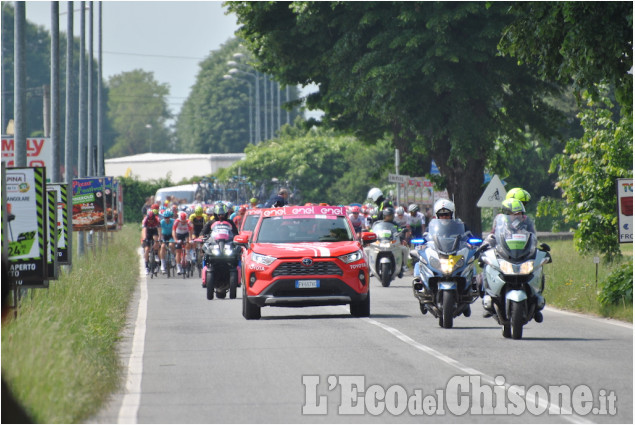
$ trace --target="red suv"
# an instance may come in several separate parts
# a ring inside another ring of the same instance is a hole
[[[235,237],[234,241],[246,248],[242,261],[243,315],[248,320],[261,318],[261,306],[285,306],[290,307],[350,304],[350,311],[353,316],[364,317],[370,316],[369,271],[367,260],[363,251],[363,243],[371,243],[377,237],[372,233],[363,233],[361,239],[357,237],[343,207],[325,206],[288,206],[280,208],[262,209],[259,220],[251,236],[245,233]]]

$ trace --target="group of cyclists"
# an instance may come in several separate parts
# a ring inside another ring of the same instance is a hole
[[[167,203],[162,206],[156,203],[149,208],[142,222],[141,242],[144,248],[144,257],[147,274],[150,274],[149,257],[151,252],[158,253],[161,265],[161,272],[166,274],[168,248],[175,258],[177,271],[179,275],[184,273],[181,263],[183,252],[183,246],[190,256],[189,261],[199,261],[195,252],[200,246],[199,238],[208,237],[216,223],[229,223],[235,235],[237,235],[248,206],[240,206],[237,210],[231,202],[219,202],[205,208],[200,204],[193,207],[186,204],[171,204]],[[251,205],[257,199],[251,199]]]
[[[214,224],[224,222],[231,225],[234,236],[238,234],[242,222],[248,209],[266,207],[280,207],[286,205],[288,198],[288,191],[282,188],[278,194],[264,204],[259,204],[256,198],[250,199],[249,203],[236,208],[229,202],[218,202],[212,206],[196,205],[192,207],[185,204],[167,203],[162,206],[156,203],[151,206],[143,219],[141,240],[144,250],[146,273],[150,273],[148,262],[151,250],[159,253],[162,274],[166,272],[167,249],[174,253],[178,275],[184,272],[181,266],[182,246],[191,256],[190,261],[196,261],[196,248],[200,247],[197,241],[210,235]],[[455,219],[455,204],[446,198],[437,200],[429,214],[423,214],[417,204],[394,207],[379,188],[371,188],[367,197],[372,202],[362,205],[353,205],[348,208],[350,220],[356,233],[371,230],[373,223],[377,221],[388,221],[394,223],[402,234],[402,244],[407,247],[412,239],[422,238],[430,219]],[[531,199],[530,194],[522,188],[515,188],[510,190],[502,204],[502,214],[515,215],[525,221],[526,217],[525,204]],[[529,230],[535,233],[534,225],[528,220]]]

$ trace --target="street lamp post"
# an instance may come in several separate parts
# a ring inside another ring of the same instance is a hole
[[[230,80],[235,79],[243,81],[248,84],[249,92],[249,143],[254,145],[254,140],[252,126],[253,113],[252,112],[252,83],[248,80],[241,78],[234,77],[226,74],[222,77],[226,80]]]

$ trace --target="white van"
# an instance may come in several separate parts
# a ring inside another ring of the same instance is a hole
[[[157,191],[155,195],[155,202],[161,204],[162,204],[169,195],[172,201],[180,202],[181,200],[185,199],[186,203],[190,204],[194,203],[198,184],[187,184],[186,185],[182,185],[162,188]]]

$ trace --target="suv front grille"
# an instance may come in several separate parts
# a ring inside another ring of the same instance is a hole
[[[323,261],[319,262],[315,262],[310,266],[305,266],[298,262],[288,262],[280,264],[272,273],[273,277],[283,276],[326,275],[335,275],[342,276],[343,272],[337,264],[327,261]]]

